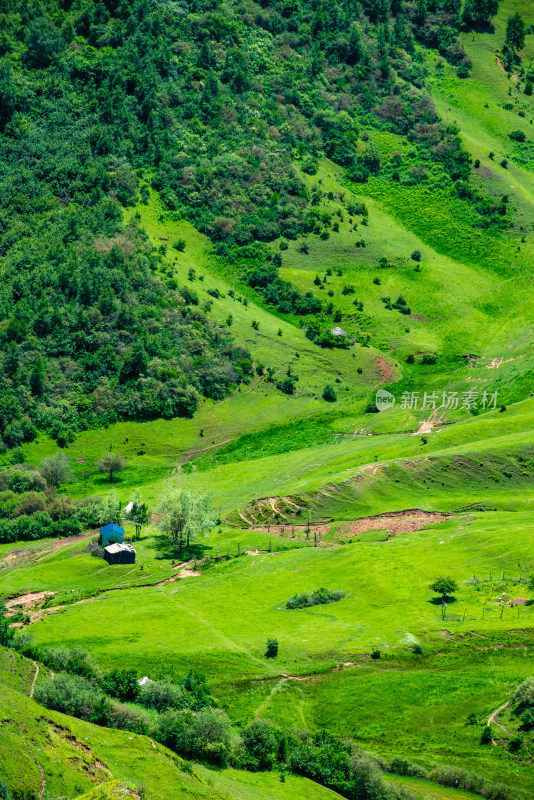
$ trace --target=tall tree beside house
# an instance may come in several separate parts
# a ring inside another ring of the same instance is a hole
[[[180,554],[184,547],[188,548],[193,541],[215,525],[216,521],[211,508],[211,499],[209,494],[200,495],[184,490],[180,490],[166,496],[161,503],[160,507],[163,517],[161,524],[162,530],[170,537],[173,544],[178,546]]]
[[[131,507],[127,511],[126,518],[135,524],[136,539],[140,538],[142,526],[147,524],[149,513],[147,504],[142,502],[140,492],[136,491],[131,502]]]
[[[113,523],[120,525],[122,521],[122,513],[121,504],[119,499],[117,493],[113,491],[106,496],[100,505],[98,515],[100,525],[105,525]]]

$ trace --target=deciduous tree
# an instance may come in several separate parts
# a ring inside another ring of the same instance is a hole
[[[168,535],[181,552],[184,546],[188,547],[195,538],[202,535],[216,524],[211,508],[210,494],[196,495],[189,491],[181,490],[165,496],[160,506],[163,516],[161,526],[163,531]]]
[[[39,470],[49,486],[57,486],[61,483],[68,481],[73,477],[69,468],[71,461],[70,457],[59,451],[53,455],[45,458],[41,461]]]
[[[457,591],[458,586],[455,580],[448,576],[440,576],[428,587],[439,595],[441,595],[443,600],[448,596],[452,595],[453,592]]]
[[[120,452],[106,452],[97,463],[97,466],[99,470],[108,474],[110,483],[112,482],[114,473],[118,471],[123,471],[127,465],[125,460]]]

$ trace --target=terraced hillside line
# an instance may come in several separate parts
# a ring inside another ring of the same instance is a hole
[[[37,767],[40,773],[41,777],[41,781],[40,786],[38,792],[38,797],[42,797],[46,788],[46,779],[44,770],[26,741],[23,739],[23,744],[28,753],[33,760]]]
[[[252,530],[260,532],[267,532],[276,535],[288,535],[288,526],[296,533],[303,533],[310,529],[310,540],[316,531],[319,536],[326,535],[334,524],[338,525],[337,535],[344,537],[354,537],[371,530],[385,530],[392,535],[396,536],[402,533],[411,533],[422,529],[429,524],[439,523],[452,518],[453,514],[445,512],[428,512],[421,509],[408,509],[403,511],[393,512],[385,512],[381,514],[359,518],[355,520],[346,520],[334,522],[305,524],[307,523],[252,526]],[[245,521],[249,522],[241,512],[240,515]]]

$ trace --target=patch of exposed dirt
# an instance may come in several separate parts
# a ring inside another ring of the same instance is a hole
[[[432,523],[438,523],[450,518],[451,514],[439,512],[428,512],[418,509],[412,509],[399,512],[388,512],[383,514],[361,518],[352,522],[344,523],[337,532],[345,536],[355,536],[370,530],[385,530],[389,533],[396,536],[402,533],[407,533],[420,530]]]
[[[421,322],[426,323],[428,323],[430,320],[419,314],[412,313],[410,316],[415,319],[416,319]]]
[[[378,383],[372,387],[373,391],[385,382],[389,382],[393,375],[395,371],[396,366],[394,362],[390,364],[382,357],[375,357],[375,365],[380,379]]]
[[[196,577],[201,575],[201,572],[192,569],[186,568],[184,568],[174,577],[179,579],[189,577]]]
[[[443,416],[439,416],[438,410],[433,410],[427,420],[424,420],[420,423],[419,428],[412,434],[415,435],[429,433],[433,430],[433,428],[444,423],[446,418]]]
[[[8,616],[9,616],[15,613],[15,609],[22,609],[24,612],[28,610],[44,603],[49,598],[54,596],[55,592],[29,592],[29,593],[6,600],[5,603],[8,609]]]
[[[493,358],[489,364],[484,364],[485,369],[499,369],[502,364],[506,364],[524,357],[524,354],[518,356],[506,359],[500,358]]]
[[[429,512],[418,509],[410,509],[398,512],[388,512],[373,516],[363,517],[356,520],[337,523],[337,535],[344,537],[353,537],[371,530],[384,530],[395,537],[401,533],[407,533],[421,530],[429,524],[441,522],[454,516],[444,512]],[[334,523],[309,524],[273,525],[253,527],[253,530],[270,533],[274,535],[284,535],[288,536],[309,531],[310,542],[316,534],[321,545],[326,543],[320,542],[320,538],[328,533]]]

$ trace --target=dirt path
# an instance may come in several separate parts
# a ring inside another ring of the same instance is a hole
[[[193,459],[195,459],[212,449],[221,447],[239,438],[238,436],[233,437],[218,443],[215,443],[199,450],[192,450],[187,453],[184,458],[180,466],[191,461]]]
[[[506,735],[511,736],[512,734],[500,723],[496,719],[497,715],[505,708],[509,705],[509,701],[506,701],[492,713],[488,719],[487,724],[489,727],[493,723],[503,731]]]
[[[277,682],[267,696],[258,707],[255,712],[255,717],[259,717],[261,713],[268,705],[275,694],[280,691],[288,679],[284,677],[277,681]]]
[[[39,666],[35,660],[33,660],[33,663],[35,667],[35,672],[32,681],[30,689],[29,698],[33,698],[36,680],[39,674]]]
[[[381,379],[377,384],[372,387],[372,391],[376,390],[380,386],[384,383],[389,381],[395,371],[396,367],[395,362],[390,364],[382,357],[377,357],[374,361]]]
[[[5,556],[0,562],[0,569],[14,569],[27,564],[36,564],[55,554],[61,550],[72,545],[85,540],[93,536],[97,535],[98,531],[94,530],[90,530],[82,534],[75,536],[60,539],[54,542],[49,546],[49,542],[43,540],[44,549],[32,551],[25,550],[13,551]]]
[[[30,623],[41,621],[46,617],[65,610],[71,606],[80,605],[98,601],[108,592],[123,591],[130,589],[159,587],[187,577],[198,577],[202,573],[191,569],[194,559],[176,565],[172,570],[179,570],[172,576],[153,583],[107,587],[98,590],[94,596],[82,599],[66,605],[60,605],[44,608],[38,607],[30,616]],[[6,601],[6,606],[10,609],[22,604],[25,611],[34,608],[55,594],[51,592],[31,592],[24,595],[12,598]],[[32,697],[33,695],[33,685],[37,677],[36,673],[32,686]],[[21,623],[15,623],[18,627]]]

